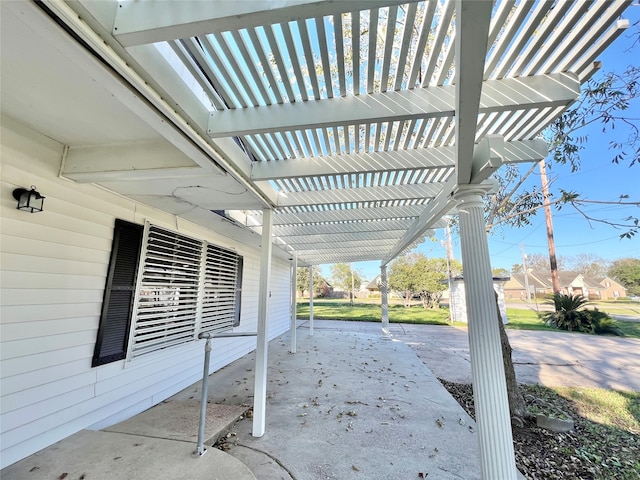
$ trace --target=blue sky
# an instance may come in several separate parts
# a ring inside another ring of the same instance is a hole
[[[582,166],[578,172],[572,173],[569,167],[555,166],[546,172],[551,183],[551,193],[560,189],[579,192],[585,199],[616,201],[621,194],[629,194],[629,200],[640,201],[640,163],[630,167],[628,163],[616,165],[610,162],[613,155],[608,143],[617,135],[621,135],[620,129],[603,134],[601,125],[597,124],[584,129],[583,133],[589,137],[581,155]],[[580,254],[593,254],[607,260],[629,257],[640,257],[640,234],[631,239],[619,239],[623,231],[604,224],[590,223],[580,214],[568,206],[559,211],[553,210],[554,233],[557,256],[570,257]],[[489,245],[493,268],[503,267],[510,270],[512,265],[521,262],[521,243],[527,254],[548,254],[544,214],[541,209],[533,220],[532,225],[520,228],[506,228],[489,236]],[[603,65],[599,75],[612,70],[622,72],[631,62],[640,63],[640,42],[634,43],[631,34],[640,27],[632,25],[640,20],[640,5],[634,4],[628,8],[623,16],[629,19],[631,27],[616,40],[599,58]],[[640,218],[640,208],[606,205],[593,205],[584,209],[592,216],[618,222],[631,215]],[[444,237],[444,230],[437,230],[435,242],[427,241],[417,249],[432,257],[445,257],[445,251],[441,244]],[[367,280],[373,279],[379,272],[379,262],[361,262],[353,264]],[[628,112],[628,117],[640,119],[640,99],[636,99]],[[453,243],[455,258],[461,260],[459,239],[454,235]],[[330,278],[330,268],[326,265],[321,268],[322,274]],[[539,184],[538,170],[530,180]]]

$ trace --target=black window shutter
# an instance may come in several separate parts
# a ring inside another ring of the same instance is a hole
[[[235,307],[236,305],[235,316],[235,320],[233,326],[235,327],[240,325],[241,307],[242,276],[243,276],[243,256],[238,256],[236,288]]]
[[[143,233],[143,226],[116,219],[109,268],[107,276],[100,321],[92,364],[93,367],[123,359],[126,355],[135,294],[136,280]]]

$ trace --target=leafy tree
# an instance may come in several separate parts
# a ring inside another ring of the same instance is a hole
[[[360,287],[362,282],[360,273],[357,270],[353,269],[351,265],[343,263],[339,263],[331,266],[331,270],[334,286],[337,286],[343,289],[344,291],[349,292],[350,300],[351,306],[355,297],[355,293]]]
[[[447,288],[446,284],[448,268],[446,260],[441,258],[428,258],[422,253],[411,253],[398,258],[390,264],[389,283],[390,288],[404,292],[405,300],[405,307],[409,307],[412,296],[419,295],[424,308],[437,308],[443,291]],[[451,266],[455,275],[462,271],[460,263],[454,260]]]
[[[510,275],[510,273],[507,269],[503,268],[495,268],[492,270],[492,274],[497,277],[505,277]],[[516,272],[515,272],[513,273],[518,273]]]
[[[309,269],[305,267],[301,267],[297,269],[296,276],[296,282],[297,288],[300,292],[300,296],[303,297],[305,291],[308,291],[309,287]],[[319,269],[313,269],[313,290],[315,295],[322,293],[324,281],[318,270]]]
[[[411,297],[416,288],[416,279],[413,271],[413,267],[415,260],[411,256],[417,254],[409,254],[397,258],[389,265],[388,284],[390,289],[404,292],[405,296],[405,307],[409,307]]]
[[[623,285],[628,291],[628,295],[640,295],[640,259],[636,258],[625,258],[614,261],[608,271],[608,275]]]

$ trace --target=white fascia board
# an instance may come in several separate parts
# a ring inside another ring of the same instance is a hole
[[[419,238],[429,229],[433,227],[436,222],[440,221],[443,216],[448,213],[455,204],[452,194],[456,185],[456,179],[453,175],[448,181],[444,183],[441,193],[423,209],[421,213],[404,235],[382,260],[382,266],[390,263],[393,259],[404,251]]]
[[[338,189],[317,191],[291,192],[286,194],[280,193],[278,200],[278,207],[304,205],[337,204],[343,203],[405,199],[432,198],[439,193],[440,189],[439,184],[425,183],[421,184],[374,186],[359,188]]]
[[[319,100],[210,112],[208,134],[213,138],[239,136],[269,132],[323,128],[335,125],[349,125],[452,116],[456,113],[455,85],[425,88]],[[580,84],[575,74],[561,73],[528,77],[487,80],[483,84],[478,113],[485,113],[568,105],[577,99],[580,93]],[[473,119],[473,139],[478,114]]]
[[[472,174],[472,159],[477,128],[477,120],[480,108],[481,95],[483,91],[483,80],[488,38],[491,21],[491,13],[493,6],[493,2],[480,1],[474,2],[456,0],[455,66],[456,70],[455,87],[455,98],[456,120],[455,127],[456,149],[456,174],[458,183],[468,183]]]
[[[225,175],[204,157],[202,167],[187,157],[168,142],[161,140],[111,145],[89,146],[75,146],[69,147],[60,175],[81,183],[99,183],[107,181],[148,180],[159,178],[171,178],[202,175]]]
[[[211,1],[192,0],[172,1],[121,1],[116,15],[112,33],[124,47],[197,36],[226,31],[287,22],[303,18],[312,18],[406,3],[406,0],[356,0],[344,1],[322,0],[222,0]]]

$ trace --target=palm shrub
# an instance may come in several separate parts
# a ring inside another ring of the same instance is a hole
[[[624,336],[622,332],[619,328],[617,323],[611,316],[595,308],[592,310],[586,310],[584,311],[588,316],[593,328],[595,334]]]
[[[558,293],[553,295],[553,303],[556,311],[544,314],[544,319],[547,324],[551,326],[562,330],[583,332],[584,333],[594,333],[593,325],[588,313],[580,309],[588,303],[587,299],[580,295],[575,296]]]

